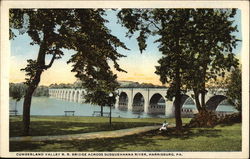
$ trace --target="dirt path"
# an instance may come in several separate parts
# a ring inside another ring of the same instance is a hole
[[[56,141],[74,140],[83,140],[101,138],[111,138],[122,137],[124,136],[137,134],[153,130],[159,129],[161,126],[162,125],[158,125],[156,126],[148,126],[140,127],[125,129],[110,131],[92,132],[88,133],[76,134],[63,135],[53,136],[36,136],[18,137],[12,137],[11,136],[10,141]]]

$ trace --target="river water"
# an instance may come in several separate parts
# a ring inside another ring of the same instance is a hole
[[[53,98],[45,97],[34,97],[32,98],[31,111],[31,115],[48,116],[64,116],[64,111],[75,111],[75,116],[92,116],[94,110],[95,111],[100,111],[100,106],[94,105],[77,103]],[[162,115],[152,115],[144,113],[140,113],[140,114],[129,111],[124,111],[113,108],[112,109],[112,117],[134,118],[139,118],[137,117],[143,118],[162,117],[164,118],[168,116]],[[233,106],[227,105],[219,105],[217,109],[219,111],[236,111]],[[21,115],[23,110],[23,99],[22,99],[16,104],[17,110],[19,115]],[[16,102],[12,99],[10,99],[9,102],[10,110],[15,110],[15,104]],[[183,108],[190,108],[195,109],[195,105],[184,105]],[[104,107],[104,112],[109,112],[111,108],[107,107]]]

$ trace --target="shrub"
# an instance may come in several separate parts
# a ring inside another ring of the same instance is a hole
[[[194,119],[193,117],[188,125],[187,123],[187,127],[214,127],[217,123],[219,120],[219,119],[215,113],[216,112],[205,110],[201,110],[199,113],[195,114]]]
[[[242,119],[241,114],[242,113],[237,113],[226,115],[222,117],[218,117],[214,111],[204,110],[203,110],[196,114],[195,114],[194,118],[191,119],[190,123],[185,126],[188,127],[213,127],[219,124],[225,124],[240,123]]]
[[[232,114],[226,115],[225,116],[220,118],[220,121],[219,119],[218,124],[226,124],[237,123],[241,123],[242,119],[241,113],[236,113]]]

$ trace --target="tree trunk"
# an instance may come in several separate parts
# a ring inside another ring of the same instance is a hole
[[[180,84],[181,84],[180,81],[181,83],[180,79],[180,75],[179,68],[177,68],[176,71],[176,88],[175,99],[174,103],[175,107],[175,116],[176,124],[176,128],[179,132],[182,128],[182,124],[181,113],[181,99]]]
[[[201,95],[201,105],[202,109],[206,110],[204,109],[206,109],[205,105],[205,101],[206,89],[206,84],[205,86],[206,80],[206,79],[207,64],[209,64],[205,61],[204,61],[203,66],[203,82],[202,80],[203,84],[202,82]],[[206,59],[208,58],[207,56]]]
[[[175,83],[176,81],[175,90],[175,99],[174,103],[175,107],[175,115],[176,125],[176,129],[177,131],[181,131],[182,127],[181,110],[181,83],[180,70],[180,66],[179,62],[181,62],[181,58],[180,57],[181,51],[179,45],[179,35],[177,35],[176,42],[176,48],[175,48],[178,61],[177,59],[177,65],[175,69]],[[178,32],[177,34],[179,34]]]
[[[197,110],[200,112],[202,109],[199,99],[199,93],[198,92],[194,90],[194,96]]]
[[[25,136],[29,135],[30,118],[30,109],[32,96],[32,92],[35,91],[31,88],[29,86],[26,94],[24,98],[23,111],[23,135]]]
[[[101,115],[103,118],[103,106],[101,106]]]
[[[205,76],[204,79],[204,83],[202,83],[201,96],[201,106],[204,110],[205,108],[205,97],[206,93],[205,82]]]
[[[29,135],[30,116],[30,109],[32,97],[33,92],[34,92],[38,85],[40,81],[41,73],[42,75],[42,70],[38,70],[36,73],[35,78],[33,79],[31,84],[29,85],[24,98],[23,111],[23,117],[24,131],[24,135]]]
[[[201,106],[204,110],[205,108],[205,91],[203,90],[201,94]]]
[[[175,105],[175,113],[176,127],[177,130],[181,130],[182,129],[182,125],[181,112],[181,108],[180,104],[181,96],[180,94],[176,94],[176,97],[174,98],[176,98],[174,103]]]
[[[17,109],[17,101],[16,99],[15,106],[15,112]]]
[[[112,126],[111,123],[111,117],[112,119],[111,114],[111,109],[112,109],[110,104],[110,109],[109,120],[110,126]]]
[[[37,67],[38,67],[36,71],[35,75],[31,80],[30,78],[30,82],[28,85],[27,91],[26,91],[24,99],[23,108],[23,124],[24,128],[23,131],[23,135],[27,136],[28,134],[29,136],[30,118],[30,111],[32,96],[33,93],[38,86],[38,85],[40,82],[40,78],[43,71],[43,69],[45,65],[46,46],[46,41],[45,43],[46,35],[44,35],[44,39],[41,45],[40,46],[39,53],[37,59]]]

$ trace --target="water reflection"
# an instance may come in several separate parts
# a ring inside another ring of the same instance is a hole
[[[94,110],[95,111],[100,111],[100,106],[87,104],[82,104],[58,99],[45,97],[34,97],[32,98],[31,115],[48,116],[64,116],[64,111],[75,111],[75,116],[92,116]],[[137,113],[134,113],[130,111],[124,111],[113,108],[112,109],[112,117],[133,118],[146,118],[163,117],[167,117],[163,115],[152,115],[141,112]],[[17,103],[17,106],[18,114],[21,115],[23,110],[23,99]],[[10,98],[9,104],[10,102],[10,110],[14,110],[15,108],[15,101],[11,99]],[[104,112],[108,112],[110,111],[109,107],[104,107]]]
[[[84,104],[77,103],[53,98],[43,97],[32,97],[31,115],[48,116],[64,116],[64,111],[75,111],[75,116],[92,116],[94,110],[95,111],[100,111],[100,107],[96,105]],[[112,117],[133,118],[154,118],[158,117],[164,118],[168,116],[163,115],[147,114],[143,112],[131,112],[131,111],[115,109],[113,107],[112,112]],[[228,105],[222,105],[218,106],[217,111],[235,111],[235,107]],[[23,98],[21,101],[17,102],[17,106],[18,114],[21,115],[23,110]],[[10,110],[15,110],[15,101],[11,99],[10,100],[9,102],[10,106]],[[186,104],[182,107],[185,108],[189,108],[196,109],[194,105]],[[109,107],[104,107],[104,112],[109,112]]]

